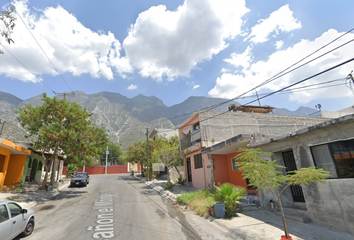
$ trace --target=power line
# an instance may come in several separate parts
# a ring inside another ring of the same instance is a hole
[[[301,62],[319,51],[324,48],[328,46],[342,37],[351,32],[354,30],[354,28],[350,29],[350,30],[336,38],[331,41],[300,60],[285,69],[271,77],[255,87],[241,94],[236,97],[226,101],[218,104],[213,105],[208,109],[210,110],[227,103],[239,98],[254,90],[255,90],[260,87],[283,76],[297,69],[310,63],[315,60],[328,54],[333,51],[338,49],[351,42],[354,41],[354,39],[351,40],[327,52],[303,64],[291,70],[287,71],[287,70]]]
[[[304,79],[296,82],[292,84],[282,88],[276,91],[270,93],[260,98],[261,99],[263,99],[270,96],[285,90],[291,88],[291,87],[309,80],[313,78],[318,76],[335,69],[339,67],[354,61],[354,58],[352,58],[348,60],[329,68],[311,76]],[[227,111],[223,112],[219,113],[221,114],[214,115],[214,116],[199,120],[199,122],[201,122],[217,117],[227,113],[229,112]],[[245,106],[254,102],[258,100],[254,100],[240,106]],[[191,126],[196,123],[191,123],[193,124],[185,125],[186,126]]]
[[[1,46],[15,59],[26,69],[33,75],[34,75],[35,79],[36,78],[38,77],[28,68],[15,56],[2,44],[0,43]],[[48,85],[43,82],[45,81],[39,81],[41,82],[54,93],[55,93],[55,91],[51,89]]]
[[[46,53],[30,30],[27,25],[24,21],[20,15],[17,11],[15,6],[9,1],[11,0],[8,0],[11,5],[14,6],[15,10],[16,13],[23,23],[31,35],[32,37],[35,41],[46,57],[53,67],[54,69],[58,74],[67,86],[71,91],[72,92],[73,92],[72,90],[61,74],[59,72],[55,66]]]

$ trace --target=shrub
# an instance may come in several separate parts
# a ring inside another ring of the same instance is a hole
[[[232,217],[241,203],[240,202],[241,199],[244,198],[245,194],[245,188],[241,187],[235,186],[234,185],[229,183],[226,183],[219,186],[215,186],[215,191],[214,198],[216,202],[223,203],[225,204],[225,213],[226,217]]]
[[[172,182],[168,181],[165,185],[165,189],[171,189],[175,186]]]
[[[68,164],[67,169],[67,175],[68,177],[72,177],[73,176],[76,171],[77,173],[78,168],[77,165],[70,163],[72,164]]]
[[[188,192],[188,193],[184,192],[179,196],[177,198],[177,203],[181,205],[186,205],[198,215],[204,217],[208,215],[207,208],[208,207],[212,206],[215,202],[213,195],[210,191],[206,190],[197,190],[199,191]]]
[[[184,176],[179,176],[178,179],[178,184],[184,185],[185,181],[186,180],[182,177]]]

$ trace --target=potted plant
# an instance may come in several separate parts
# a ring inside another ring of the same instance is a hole
[[[276,160],[270,161],[264,160],[261,156],[270,156],[274,153],[267,152],[263,152],[259,149],[240,149],[240,153],[237,154],[238,162],[236,163],[241,171],[243,172],[244,178],[249,179],[251,185],[257,187],[257,190],[261,190],[270,191],[275,200],[279,205],[281,213],[285,235],[281,236],[282,240],[293,238],[290,236],[281,201],[281,196],[288,187],[292,185],[298,185],[321,182],[324,183],[326,178],[330,177],[330,173],[320,168],[318,169],[314,167],[303,168],[290,172],[287,176],[278,170],[286,167],[276,164]],[[277,188],[280,191],[276,191]]]

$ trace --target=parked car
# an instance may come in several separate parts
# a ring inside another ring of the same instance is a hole
[[[20,235],[23,237],[29,236],[33,232],[35,224],[34,219],[34,211],[30,209],[23,209],[20,205],[13,201],[0,201],[0,236],[1,240],[11,240],[17,236]]]
[[[76,172],[71,180],[70,185],[70,187],[77,186],[84,186],[86,187],[89,182],[90,178],[88,174],[89,173],[83,172]]]

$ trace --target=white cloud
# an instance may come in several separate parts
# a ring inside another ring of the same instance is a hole
[[[84,74],[89,74],[93,77],[97,78],[102,77],[109,79],[114,79],[114,71],[124,77],[133,70],[127,59],[121,57],[120,52],[122,49],[121,45],[111,32],[107,34],[94,32],[82,25],[75,17],[60,6],[55,8],[50,7],[40,11],[38,16],[28,8],[26,0],[13,2],[17,11],[30,29],[33,34],[57,69],[61,74],[68,72],[76,76]],[[18,22],[12,36],[15,42],[7,47],[19,60],[33,72],[36,76],[31,74],[9,54],[2,55],[3,60],[0,69],[0,74],[4,74],[9,77],[25,81],[39,82],[41,78],[35,77],[44,74],[56,75],[57,74],[22,22]]]
[[[137,85],[132,84],[126,89],[131,90],[133,90],[137,89]]]
[[[284,43],[284,41],[280,40],[281,41],[277,41],[275,44],[277,50],[281,49]]]
[[[201,86],[199,85],[195,85],[194,84],[193,89],[199,88]]]
[[[256,43],[260,43],[268,41],[269,35],[273,33],[277,35],[281,32],[289,32],[302,27],[301,22],[296,20],[293,16],[293,12],[290,10],[288,5],[284,5],[276,11],[270,14],[270,16],[266,19],[261,19],[258,24],[253,27],[249,36],[244,40],[250,39],[251,42]]]
[[[237,72],[236,74],[224,73],[216,80],[216,84],[213,89],[209,91],[210,97],[233,98],[255,87],[271,77],[285,69],[291,65],[342,34],[333,29],[331,29],[312,41],[308,40],[302,40],[293,46],[286,49],[279,50],[270,55],[266,61],[251,62],[249,67]],[[347,60],[352,58],[351,51],[353,47],[353,42],[315,61],[260,88],[269,91],[274,91],[306,78]],[[351,94],[350,90],[344,85],[334,88],[319,88],[315,91],[305,91],[295,92],[290,95],[290,100],[303,104],[315,99],[324,98],[334,98],[348,96]],[[301,85],[301,86],[329,81],[330,80],[346,77],[352,68],[352,65],[348,64],[306,82]],[[320,55],[352,39],[354,34],[347,34],[333,44],[317,53],[310,58],[305,61],[307,61]]]
[[[243,68],[247,68],[250,66],[251,58],[251,47],[247,47],[247,48],[242,54],[238,54],[234,53],[231,54],[229,59],[224,59],[224,61],[237,67],[238,66],[242,66]]]
[[[144,12],[140,13],[134,25],[132,25],[128,35],[123,43],[127,58],[135,68],[139,69],[141,77],[151,77],[161,82],[163,76],[167,76],[170,81],[179,76],[189,76],[191,70],[195,68],[197,64],[203,61],[211,59],[213,55],[218,53],[227,47],[226,39],[233,39],[241,33],[242,16],[249,11],[246,7],[244,0],[235,1],[231,0],[222,0],[218,1],[208,0],[185,0],[184,4],[175,11],[168,11],[164,5],[152,7]]]

